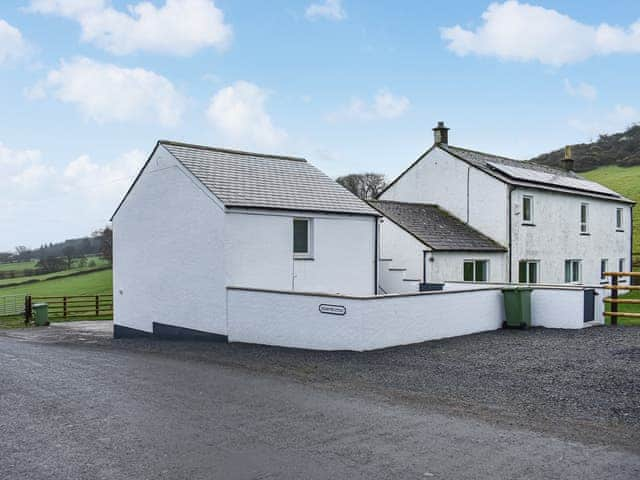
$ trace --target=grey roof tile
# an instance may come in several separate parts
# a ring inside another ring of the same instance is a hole
[[[576,191],[600,197],[610,197],[617,200],[632,202],[620,194],[597,183],[588,180],[572,171],[568,171],[529,161],[522,161],[439,143],[439,148],[492,175],[497,176],[508,183],[527,184],[527,183],[542,187]]]
[[[425,244],[434,250],[451,251],[506,251],[505,247],[496,242],[436,205],[428,204],[398,202],[393,201],[371,201],[370,204],[385,216]]]
[[[160,144],[165,148],[228,207],[246,207],[374,215],[379,215],[371,207],[305,160],[300,158],[242,152],[161,140]]]

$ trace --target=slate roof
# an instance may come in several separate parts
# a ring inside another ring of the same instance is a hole
[[[499,252],[506,251],[506,248],[473,228],[448,212],[433,204],[410,203],[391,201],[369,201],[370,205],[396,224],[426,245],[436,251],[476,251]]]
[[[530,184],[538,187],[551,189],[568,190],[583,193],[591,196],[606,197],[630,203],[635,203],[618,193],[599,184],[588,180],[574,172],[548,166],[529,161],[522,161],[453,146],[446,144],[437,144],[439,148],[489,174],[499,178],[507,183],[523,185]]]
[[[379,216],[378,212],[302,158],[260,154],[166,141],[158,142],[165,148],[218,198],[228,207],[243,207],[372,215]]]

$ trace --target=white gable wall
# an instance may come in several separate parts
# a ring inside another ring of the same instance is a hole
[[[626,269],[630,264],[630,233],[631,209],[627,204],[583,196],[531,189],[518,188],[513,191],[512,227],[513,231],[512,259],[513,281],[518,282],[518,268],[519,260],[540,260],[540,283],[565,283],[564,262],[568,259],[581,259],[583,272],[582,279],[585,284],[598,284],[600,280],[600,259],[608,259],[608,269],[618,271],[618,258],[624,258]],[[531,195],[534,200],[534,226],[524,226],[522,220],[522,195]],[[580,235],[580,203],[587,203],[589,207],[589,235]],[[616,210],[619,206],[624,209],[624,232],[616,232]]]
[[[152,332],[152,322],[174,325],[213,333],[226,334],[226,294],[224,280],[224,211],[208,192],[195,181],[163,147],[159,146],[113,220],[114,244],[114,320],[116,324],[148,332]]]
[[[229,209],[227,215],[225,249],[227,285],[233,286],[360,295],[374,294],[375,244],[376,219],[371,216],[308,213]],[[293,259],[293,218],[312,218],[313,259]]]
[[[508,240],[507,220],[508,216],[508,190],[505,184],[438,148],[434,148],[392,185],[379,199],[384,200],[436,204],[506,247]]]

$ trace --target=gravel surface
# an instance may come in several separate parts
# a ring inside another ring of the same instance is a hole
[[[253,371],[290,376],[301,382],[328,389],[346,391],[367,396],[379,396],[416,407],[483,420],[495,425],[527,429],[593,445],[614,445],[640,452],[640,327],[593,327],[578,331],[535,329],[525,331],[503,330],[364,353],[344,352],[319,352],[240,344],[177,342],[150,340],[114,340],[103,337],[81,337],[98,348],[124,349],[237,367]],[[54,337],[50,341],[72,342],[73,335],[62,338]]]

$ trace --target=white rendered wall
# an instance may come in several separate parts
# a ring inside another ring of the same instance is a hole
[[[380,222],[380,264],[379,271],[380,285],[384,293],[405,293],[418,291],[419,283],[410,280],[423,280],[423,261],[424,251],[429,249],[425,245],[387,218],[383,218]],[[399,268],[407,269],[403,271],[392,270]]]
[[[508,244],[508,229],[507,225],[508,213],[508,190],[505,184],[458,159],[438,148],[434,148],[400,178],[381,196],[380,200],[393,200],[397,201],[436,204],[504,246]]]
[[[228,289],[229,341],[242,342],[321,350],[348,350],[363,351],[468,334],[500,328],[504,317],[501,291],[497,289],[454,293],[427,293],[404,296],[375,297],[362,299],[301,294]],[[345,315],[322,314],[319,309],[320,304],[338,305],[346,309]]]
[[[464,281],[464,260],[489,260],[489,282],[502,282],[506,281],[506,272],[508,261],[507,252],[440,252],[434,251],[427,254],[426,270],[427,282],[440,283],[452,281]],[[433,261],[429,260],[433,257]]]
[[[120,325],[148,332],[152,332],[152,321],[219,334],[226,334],[226,301],[223,252],[224,212],[207,191],[200,187],[163,147],[159,146],[113,220],[113,235],[114,323]]]
[[[246,287],[348,294],[353,295],[369,295],[375,293],[375,240],[376,218],[371,216],[262,211],[239,211],[229,209],[227,213],[225,247],[227,285]],[[312,259],[294,259],[292,247],[293,231],[293,218],[312,218]]]
[[[624,258],[626,269],[630,264],[630,234],[631,208],[627,205],[617,202],[553,192],[518,188],[512,194],[513,202],[512,281],[518,281],[518,260],[539,260],[540,283],[561,283],[565,282],[564,263],[566,259],[582,259],[582,284],[600,284],[600,260],[608,258],[608,269],[618,271],[618,258]],[[522,221],[522,195],[531,195],[534,199],[534,226],[523,226]],[[589,235],[580,235],[580,206],[583,202],[589,204]],[[616,210],[622,206],[624,214],[624,232],[616,232]]]

